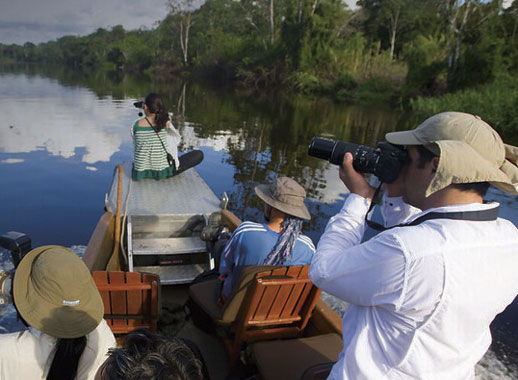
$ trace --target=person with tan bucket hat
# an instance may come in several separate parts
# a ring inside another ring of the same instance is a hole
[[[29,329],[21,332],[0,335],[0,379],[93,379],[98,368],[106,358],[109,349],[117,344],[109,327],[103,319],[104,309],[103,303],[88,269],[81,259],[72,251],[64,247],[51,245],[34,249],[25,255],[17,267],[13,281],[13,299],[16,310]]]
[[[295,180],[287,177],[279,177],[271,184],[263,184],[255,187],[256,194],[264,203],[264,213],[267,223],[256,223],[248,221],[243,222],[234,232],[222,252],[220,267],[220,278],[224,279],[222,298],[228,298],[232,290],[235,281],[237,281],[243,267],[253,265],[306,265],[310,264],[315,248],[310,238],[301,234],[302,221],[311,219],[310,213],[304,203],[306,192]]]
[[[491,344],[490,322],[518,295],[518,230],[511,222],[498,217],[498,203],[484,202],[483,198],[490,185],[511,194],[518,194],[518,148],[504,144],[496,131],[479,117],[461,112],[445,112],[430,117],[412,131],[387,133],[386,140],[390,143],[405,146],[410,157],[394,183],[386,185],[387,194],[394,203],[414,207],[414,212],[405,223],[387,229],[362,243],[367,224],[366,215],[375,192],[362,175],[354,170],[351,155],[347,154],[339,171],[340,177],[350,192],[341,211],[330,220],[319,242],[309,273],[313,282],[323,290],[351,303],[343,319],[344,348],[330,375],[329,379],[475,379],[474,368]],[[390,206],[383,211],[390,217]]]

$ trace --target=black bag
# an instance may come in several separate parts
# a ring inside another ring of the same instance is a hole
[[[167,161],[169,165],[169,166],[173,166],[174,165],[174,161],[173,157],[170,153],[166,151],[167,153]]]

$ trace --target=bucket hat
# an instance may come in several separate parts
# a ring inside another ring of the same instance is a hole
[[[51,336],[58,338],[76,338],[86,335],[95,329],[102,319],[104,311],[103,303],[89,270],[81,259],[71,250],[60,246],[50,245],[40,247],[32,250],[20,261],[15,273],[13,283],[13,296],[16,308],[24,320],[33,327]]]
[[[306,192],[295,180],[287,177],[279,177],[271,184],[262,184],[255,187],[255,191],[258,197],[271,206],[287,214],[300,218],[309,220],[311,217],[309,212],[304,203]]]
[[[478,116],[460,112],[443,112],[435,115],[427,119],[415,129],[407,131],[387,133],[386,140],[392,144],[403,145],[422,145],[440,157],[437,170],[426,191],[427,196],[452,184],[457,184],[477,182],[488,182],[495,187],[510,194],[518,194],[518,148],[504,143],[498,133],[487,123]]]

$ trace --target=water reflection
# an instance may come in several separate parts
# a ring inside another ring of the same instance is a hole
[[[98,162],[109,162],[112,155],[120,150],[122,144],[131,140],[127,130],[120,127],[122,123],[129,124],[128,115],[116,111],[112,97],[99,99],[89,90],[72,87],[64,87],[53,81],[37,77],[30,78],[17,75],[3,75],[0,82],[1,101],[4,127],[0,129],[0,150],[4,153],[26,153],[43,150],[54,156],[59,156],[67,159],[79,154],[83,163],[94,164]],[[21,162],[19,157],[6,162]],[[130,100],[126,100],[125,108],[129,108]]]
[[[3,116],[0,122],[0,177],[4,179],[0,194],[3,204],[3,216],[0,220],[0,232],[15,230],[29,234],[35,246],[46,244],[86,244],[103,210],[104,195],[111,181],[115,164],[132,158],[130,127],[138,115],[132,101],[154,91],[163,94],[166,103],[175,113],[175,120],[183,136],[183,149],[198,148],[203,150],[206,159],[196,168],[218,197],[225,191],[230,197],[230,209],[243,219],[262,220],[262,205],[253,191],[256,184],[267,182],[279,174],[293,177],[307,189],[312,220],[304,226],[305,232],[317,243],[328,219],[339,210],[347,191],[338,177],[338,167],[307,155],[307,147],[312,137],[320,136],[374,146],[389,132],[404,127],[401,113],[379,107],[375,109],[338,104],[326,99],[313,99],[283,94],[254,94],[222,87],[204,87],[179,81],[163,81],[154,83],[148,78],[127,76],[119,73],[69,71],[61,68],[16,67],[14,71],[0,68],[0,110]],[[517,198],[492,189],[488,197],[502,203],[502,216],[517,222]],[[518,333],[510,321],[517,311],[500,317],[505,328],[494,332],[512,338],[501,354],[510,353],[509,348]]]

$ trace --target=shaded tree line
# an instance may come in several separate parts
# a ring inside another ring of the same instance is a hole
[[[0,62],[26,62],[59,64],[74,67],[166,74],[186,72],[195,76],[239,81],[245,85],[258,87],[287,86],[305,93],[331,93],[340,98],[360,98],[383,94],[408,96],[440,94],[516,76],[518,72],[518,0],[504,10],[502,0],[360,0],[352,11],[342,0],[208,0],[196,9],[193,0],[169,0],[168,14],[153,29],[125,30],[120,24],[108,30],[101,28],[87,36],[68,36],[36,45],[28,42],[23,45],[0,45]]]

